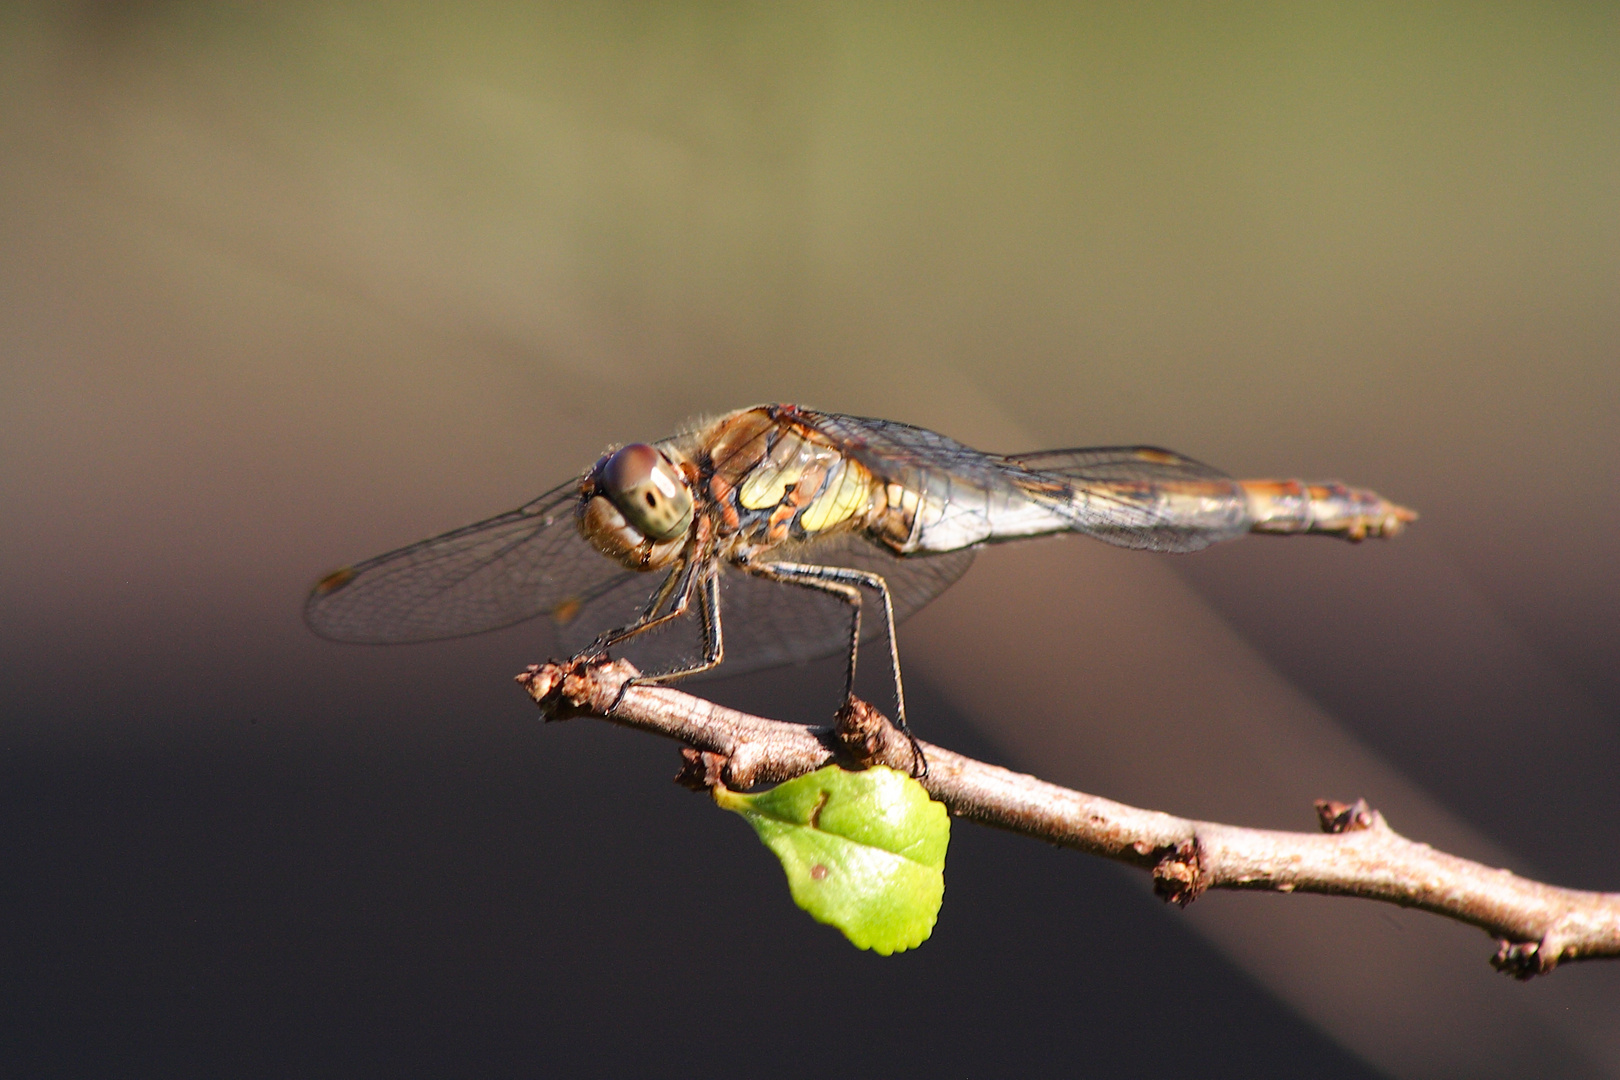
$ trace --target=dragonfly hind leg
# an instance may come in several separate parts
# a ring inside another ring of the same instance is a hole
[[[884,623],[892,670],[896,704],[895,726],[910,740],[918,775],[926,775],[927,764],[917,740],[909,727],[906,717],[904,691],[898,655],[892,597],[887,583],[881,575],[852,568],[787,562],[741,563],[746,572],[765,579],[817,590],[836,596],[848,603],[852,610],[850,648],[846,672],[845,701],[852,701],[860,641],[863,600],[859,587],[864,586],[878,592],[882,598]]]

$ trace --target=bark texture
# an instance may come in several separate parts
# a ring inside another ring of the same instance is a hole
[[[721,783],[739,789],[791,779],[835,761],[852,767],[880,764],[911,772],[953,815],[1149,869],[1157,895],[1183,907],[1209,889],[1244,889],[1354,896],[1418,908],[1477,926],[1498,940],[1493,966],[1521,980],[1549,972],[1564,961],[1620,956],[1620,895],[1556,887],[1444,853],[1399,835],[1366,803],[1317,802],[1323,834],[1254,829],[1182,818],[1078,792],[909,738],[872,707],[854,700],[829,728],[815,728],[744,714],[667,687],[630,684],[636,669],[622,661],[602,665],[552,664],[533,666],[517,677],[550,720],[590,715],[685,743],[680,781],[698,789]]]

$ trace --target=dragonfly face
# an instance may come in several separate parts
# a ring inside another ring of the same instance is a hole
[[[1189,552],[1248,532],[1324,534],[1352,540],[1396,534],[1417,515],[1361,488],[1287,480],[1240,481],[1176,453],[1148,447],[1107,447],[1001,455],[975,450],[936,432],[890,421],[767,404],[738,411],[656,444],[631,444],[606,454],[587,473],[514,510],[339,570],[319,581],[305,603],[305,619],[317,634],[339,640],[383,643],[453,638],[547,616],[551,645],[590,657],[623,643],[652,679],[708,671],[724,660],[729,674],[848,651],[852,681],[863,599],[881,616],[863,623],[868,636],[886,633],[893,653],[893,624],[930,601],[965,571],[979,545],[1075,531],[1122,547]],[[700,642],[672,628],[696,625]]]
[[[598,552],[632,570],[651,571],[669,566],[678,556],[694,518],[694,498],[682,471],[656,448],[645,444],[630,444],[601,458],[583,483],[577,521],[582,535]]]

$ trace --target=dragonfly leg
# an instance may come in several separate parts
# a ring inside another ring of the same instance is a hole
[[[689,608],[696,569],[701,562],[708,562],[699,552],[699,557],[682,560],[669,574],[651,602],[636,621],[604,633],[578,654],[577,659],[604,657],[608,648],[662,625],[685,614]],[[679,597],[671,608],[661,615],[657,614],[660,607],[678,593]]]
[[[704,648],[703,658],[699,663],[671,671],[636,676],[625,680],[606,712],[611,716],[631,686],[657,684],[710,670],[722,662],[724,653],[722,625],[720,617],[718,568],[710,564],[698,591],[700,595],[699,612]],[[682,597],[682,611],[686,606],[686,598]]]
[[[859,586],[870,588],[879,593],[883,603],[883,615],[896,699],[896,727],[910,740],[915,760],[920,763],[920,775],[926,775],[927,765],[919,745],[907,722],[903,683],[898,656],[892,597],[887,582],[881,575],[851,568],[784,562],[744,564],[748,572],[771,580],[826,592],[844,599],[852,608],[851,644],[846,676],[845,699],[852,699],[861,631],[861,617],[863,602]]]

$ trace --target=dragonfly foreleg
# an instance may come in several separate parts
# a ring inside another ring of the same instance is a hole
[[[710,562],[703,579],[699,612],[703,641],[703,658],[699,663],[671,671],[635,676],[623,682],[607,712],[611,716],[630,686],[661,683],[710,670],[722,662],[724,652],[722,627],[720,617],[718,569]]]
[[[652,683],[669,681],[710,670],[720,664],[723,658],[723,637],[720,617],[718,569],[710,564],[698,592],[700,596],[699,613],[703,643],[703,659],[698,663],[674,670],[638,676],[630,680],[631,684]]]
[[[665,581],[637,621],[602,634],[589,646],[579,654],[580,658],[603,655],[607,649],[682,616],[689,610],[695,577],[699,565],[709,562],[701,552],[695,557],[685,559],[667,575]],[[675,603],[661,615],[656,613],[672,596],[677,596]]]
[[[911,741],[916,758],[925,774],[926,764],[906,719],[903,681],[899,664],[892,597],[887,582],[881,575],[852,568],[785,562],[743,564],[746,571],[771,580],[819,590],[840,597],[852,606],[851,638],[845,689],[846,701],[853,697],[857,661],[861,635],[861,619],[863,603],[860,585],[877,591],[882,598],[884,624],[894,683],[896,706],[895,726]]]

